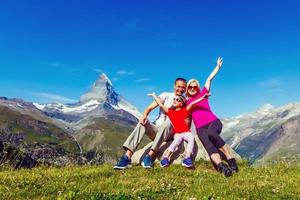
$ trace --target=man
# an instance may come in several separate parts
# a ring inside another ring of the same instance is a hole
[[[142,117],[137,125],[133,131],[129,136],[123,145],[123,147],[126,152],[120,159],[118,163],[114,167],[114,169],[125,169],[131,167],[131,158],[134,152],[140,143],[142,139],[145,134],[153,141],[151,148],[148,154],[143,158],[142,165],[145,168],[152,168],[153,163],[155,159],[155,155],[158,149],[164,140],[168,139],[173,138],[173,129],[171,123],[162,109],[160,109],[159,115],[157,119],[153,123],[149,122],[147,118],[151,111],[158,107],[158,105],[154,100],[145,110]],[[160,98],[164,106],[168,107],[172,106],[173,100],[176,96],[180,96],[184,94],[186,90],[187,81],[183,78],[176,78],[174,85],[174,89],[173,93],[168,93],[166,92],[159,95],[159,99]]]

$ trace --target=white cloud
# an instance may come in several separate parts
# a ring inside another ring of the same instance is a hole
[[[50,67],[56,70],[63,70],[68,72],[73,73],[80,71],[80,69],[76,67],[67,66],[67,65],[62,63],[56,62],[55,62],[48,64]]]
[[[148,85],[150,86],[146,86],[145,89],[149,92],[155,92],[156,88],[157,90],[156,86]]]
[[[272,79],[271,79],[259,82],[258,84],[261,88],[262,87],[269,91],[267,92],[274,93],[281,93],[283,91],[282,86],[282,81],[280,79],[274,78]]]
[[[78,100],[68,98],[66,97],[55,94],[47,93],[33,93],[33,95],[43,99],[44,102],[51,102],[64,103],[68,103],[75,102]]]
[[[151,81],[150,80],[149,78],[141,78],[139,79],[138,79],[133,82],[138,83],[139,83],[147,81]]]
[[[276,89],[271,89],[270,92],[273,93],[279,93],[283,92],[283,89],[279,88],[274,88]]]
[[[278,79],[270,79],[268,80],[264,80],[266,81],[259,82],[259,84],[261,87],[274,88],[278,87],[282,85],[282,82]]]
[[[95,72],[100,73],[104,72],[104,70],[100,69],[93,69]]]
[[[132,75],[136,72],[124,70],[119,70],[118,72],[117,70],[117,75]]]

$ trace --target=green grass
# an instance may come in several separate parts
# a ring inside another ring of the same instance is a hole
[[[0,173],[0,199],[300,199],[300,167],[296,165],[289,165],[286,163],[280,163],[272,166],[255,168],[249,167],[245,164],[240,167],[240,172],[232,177],[226,178],[213,169],[210,163],[196,163],[196,170],[188,170],[181,166],[175,165],[163,169],[156,165],[154,169],[150,170],[146,170],[137,165],[132,168],[124,171],[117,171],[113,170],[111,165],[71,167],[59,168],[37,168],[30,170],[9,170],[4,168]]]

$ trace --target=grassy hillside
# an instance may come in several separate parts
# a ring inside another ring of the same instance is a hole
[[[232,177],[227,178],[213,170],[210,163],[196,163],[196,170],[188,170],[183,167],[178,165],[163,169],[158,166],[151,170],[145,170],[139,166],[135,166],[131,169],[124,171],[114,171],[111,165],[58,168],[37,168],[30,170],[24,170],[14,171],[1,169],[0,173],[0,199],[231,199],[300,199],[300,167],[296,165],[290,165],[286,163],[281,163],[265,168],[261,167],[257,168],[252,168],[245,165],[241,166],[240,172]]]
[[[79,149],[77,144],[72,137],[65,132],[65,131],[54,125],[46,122],[35,119],[31,116],[22,114],[5,107],[0,107],[0,136],[4,138],[6,137],[11,138],[18,134],[24,136],[24,139],[22,140],[22,144],[30,145],[35,143],[46,144],[52,148],[63,149],[67,153],[78,153]]]
[[[75,136],[82,147],[84,151],[94,150],[98,152],[104,152],[105,155],[110,157],[113,159],[117,158],[123,154],[123,150],[122,146],[126,139],[133,130],[134,126],[130,124],[126,124],[118,122],[119,121],[108,120],[104,118],[97,118],[93,124],[85,127],[78,132]],[[140,146],[141,147],[147,144],[151,140],[146,136],[145,136]]]

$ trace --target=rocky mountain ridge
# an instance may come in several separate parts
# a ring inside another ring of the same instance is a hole
[[[284,157],[295,157],[300,156],[300,148],[298,148],[300,139],[300,103],[292,103],[275,108],[271,105],[267,104],[258,109],[257,111],[231,118],[223,118],[224,126],[222,135],[235,151],[237,151],[241,156],[246,157],[252,162],[274,160]]]

